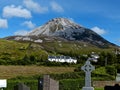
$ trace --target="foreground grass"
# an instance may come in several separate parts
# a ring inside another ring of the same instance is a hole
[[[104,90],[104,88],[95,88],[95,90]]]
[[[3,79],[7,79],[14,78],[18,76],[24,76],[24,77],[26,76],[30,76],[42,74],[53,74],[51,73],[57,74],[69,72],[73,72],[74,71],[74,67],[52,67],[38,66],[32,65],[34,66],[6,66],[2,65],[1,67],[0,65],[0,78]]]

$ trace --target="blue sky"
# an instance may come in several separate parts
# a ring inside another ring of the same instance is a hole
[[[0,38],[2,38],[8,36],[19,35],[23,35],[27,33],[37,27],[41,25],[42,25],[48,21],[53,18],[60,17],[64,17],[70,19],[79,24],[87,28],[91,29],[96,32],[109,41],[118,45],[120,45],[120,9],[120,0],[0,0]]]

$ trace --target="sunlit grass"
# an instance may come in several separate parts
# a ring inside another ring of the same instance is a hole
[[[4,65],[0,66],[0,78],[2,79],[6,78],[6,79],[10,78],[14,78],[18,76],[30,76],[44,74],[53,74],[51,73],[57,74],[69,72],[73,72],[74,71],[74,67],[51,67],[37,66],[2,66]]]

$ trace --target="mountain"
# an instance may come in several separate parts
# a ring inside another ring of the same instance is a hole
[[[116,46],[115,44],[111,43],[93,31],[78,24],[68,19],[64,18],[55,18],[49,21],[45,24],[35,29],[30,32],[25,36],[18,36],[8,37],[5,39],[13,39],[19,41],[19,40],[22,41],[30,41],[38,43],[43,43],[41,42],[46,41],[49,40],[47,41],[53,40],[53,41],[57,39],[63,41],[71,41],[84,42],[89,43],[96,46],[101,47]]]
[[[5,37],[4,39],[0,39],[0,46],[1,44],[0,51],[0,64],[2,65],[7,64],[5,65],[13,64],[18,65],[35,64],[39,65],[46,64],[46,61],[48,57],[48,55],[62,55],[74,57],[78,59],[80,64],[81,63],[82,63],[84,59],[88,55],[92,52],[98,53],[105,52],[105,53],[109,52],[113,52],[117,47],[116,45],[111,43],[103,38],[99,35],[91,30],[84,27],[69,20],[65,18],[56,18],[49,21],[45,24],[37,28],[29,33],[25,36],[13,36]]]

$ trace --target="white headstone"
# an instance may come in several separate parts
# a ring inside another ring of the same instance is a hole
[[[120,82],[120,73],[117,73],[116,80],[116,82]]]
[[[7,86],[7,80],[5,79],[1,79],[0,82],[0,88],[6,88]]]

